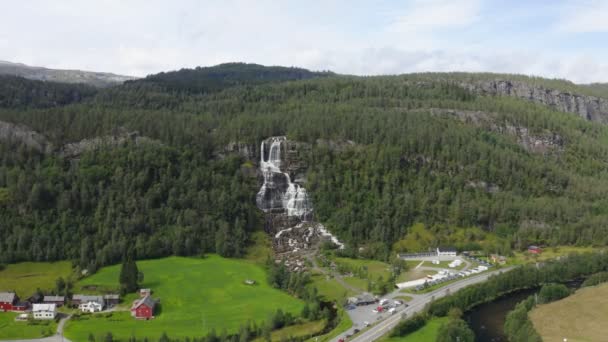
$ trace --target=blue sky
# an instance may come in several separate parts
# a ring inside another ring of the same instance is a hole
[[[0,14],[0,59],[55,68],[73,68],[120,73],[138,76],[185,67],[204,66],[233,61],[253,62],[262,64],[295,66],[360,75],[389,74],[429,71],[484,71],[518,73],[570,79],[576,82],[608,82],[608,1],[588,0],[575,1],[565,0],[412,0],[404,1],[372,0],[368,1],[324,0],[291,1],[251,0],[198,1],[194,0],[155,1],[134,0],[130,1],[108,0],[95,1],[55,0],[4,2]]]

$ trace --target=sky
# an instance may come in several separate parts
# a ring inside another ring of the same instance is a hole
[[[273,0],[99,0],[93,1],[71,0],[31,1],[4,1],[0,6],[0,60],[54,68],[112,72],[125,75],[140,76],[187,67],[209,66],[227,62],[239,62],[302,67],[314,70],[329,70],[340,73],[362,75],[393,74],[433,71],[481,71],[524,74],[568,79],[578,83],[608,82],[608,0],[412,0],[400,1],[378,0],[307,0],[303,1]]]

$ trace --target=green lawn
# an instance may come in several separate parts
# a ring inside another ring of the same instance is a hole
[[[564,246],[559,246],[555,247],[550,247],[544,248],[541,254],[537,255],[526,252],[515,252],[513,257],[507,257],[507,265],[518,265],[522,264],[548,260],[574,253],[586,253],[593,252],[599,250],[598,248],[590,247]]]
[[[439,329],[443,323],[447,323],[449,317],[442,317],[440,318],[433,318],[426,323],[422,328],[414,332],[403,337],[395,337],[383,339],[382,342],[435,342],[438,334]]]
[[[317,288],[318,292],[325,300],[330,301],[336,301],[338,302],[342,299],[346,297],[352,296],[356,294],[350,290],[345,288],[333,278],[328,279],[326,275],[318,273],[313,273],[311,276],[311,285]]]
[[[14,320],[18,313],[0,313],[0,340],[23,339],[30,339],[49,336],[55,333],[57,324],[53,321],[37,321],[32,324],[28,322],[18,322]]]
[[[72,274],[71,263],[67,261],[62,262],[47,263],[45,262],[27,262],[7,265],[5,269],[0,272],[0,292],[5,291],[16,291],[20,298],[26,299],[30,296],[39,288],[43,290],[55,289],[55,282],[58,277],[68,278]]]
[[[348,284],[353,287],[361,290],[362,292],[367,291],[368,281],[369,280],[359,278],[357,277],[343,277],[342,279]]]
[[[368,275],[369,278],[374,281],[378,279],[378,277],[382,276],[382,278],[386,280],[390,277],[390,265],[386,263],[380,261],[374,260],[361,259],[341,258],[335,258],[336,264],[342,264],[348,266],[354,270],[364,266],[367,267]]]
[[[298,315],[303,307],[303,302],[269,286],[264,269],[250,261],[233,259],[227,259],[212,255],[205,258],[194,258],[172,257],[162,259],[139,261],[137,266],[145,273],[145,280],[142,286],[153,289],[153,297],[161,300],[161,311],[154,320],[146,321],[137,321],[131,318],[128,312],[115,313],[110,317],[95,315],[86,320],[70,321],[66,324],[65,336],[74,341],[86,340],[90,331],[99,336],[104,335],[110,330],[115,337],[125,339],[133,336],[157,339],[164,331],[172,338],[197,337],[205,335],[213,329],[220,333],[225,329],[229,332],[236,332],[241,325],[250,320],[260,323],[265,320],[278,309]],[[104,268],[94,275],[81,281],[77,286],[98,285],[108,288],[117,286],[120,265]],[[253,279],[258,283],[254,287],[243,284],[245,279]]]
[[[319,320],[286,327],[272,332],[271,335],[271,340],[274,342],[285,341],[291,338],[305,338],[312,335],[318,333],[324,329],[327,322],[326,320]],[[254,340],[256,342],[261,342],[265,341],[263,337],[261,337]]]

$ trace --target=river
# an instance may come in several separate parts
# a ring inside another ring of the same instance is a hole
[[[476,337],[476,341],[483,342],[506,342],[507,339],[504,333],[504,325],[506,317],[509,311],[513,310],[517,303],[522,301],[539,290],[538,288],[516,291],[490,302],[483,304],[477,306],[465,313],[463,318],[467,322],[474,332]],[[568,287],[572,289],[578,289],[582,283],[584,279],[580,279],[563,283]]]

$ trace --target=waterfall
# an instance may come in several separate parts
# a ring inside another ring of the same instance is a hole
[[[256,202],[259,208],[266,212],[273,211],[284,210],[288,216],[297,217],[306,222],[312,212],[312,208],[308,194],[305,188],[298,184],[292,181],[288,173],[281,171],[282,160],[281,153],[281,147],[286,141],[286,137],[274,137],[269,139],[270,145],[266,158],[266,144],[264,140],[261,144],[261,151],[260,168],[263,174],[264,182],[256,197]]]
[[[286,149],[286,136],[268,138],[260,143],[260,170],[263,176],[263,183],[256,196],[256,203],[259,208],[267,213],[285,214],[289,217],[299,218],[300,223],[291,227],[284,227],[275,234],[275,239],[282,239],[283,235],[299,229],[306,229],[305,240],[307,244],[314,234],[327,238],[343,249],[344,245],[320,223],[311,222],[312,218],[313,207],[309,195],[304,187],[297,183],[292,181],[288,172],[283,172],[282,167],[286,167],[283,162],[282,156],[288,154],[281,149]],[[290,247],[297,242],[288,236],[287,241]]]

